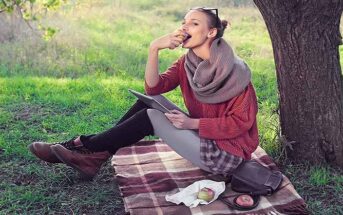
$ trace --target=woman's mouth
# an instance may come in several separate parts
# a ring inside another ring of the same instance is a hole
[[[183,42],[184,45],[192,36],[188,34],[186,35],[188,36],[186,36],[184,41]]]

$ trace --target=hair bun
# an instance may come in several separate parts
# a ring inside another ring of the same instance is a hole
[[[227,28],[227,25],[230,23],[226,20],[221,20],[222,30],[223,28],[223,30]]]

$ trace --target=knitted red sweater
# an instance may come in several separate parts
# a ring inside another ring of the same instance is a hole
[[[164,93],[174,89],[180,85],[184,101],[191,118],[199,118],[199,134],[200,138],[211,139],[215,140],[219,148],[237,156],[243,157],[245,159],[251,159],[251,154],[257,147],[259,142],[258,137],[258,132],[256,118],[257,111],[258,111],[256,95],[252,84],[250,83],[241,94],[225,102],[214,104],[209,104],[203,103],[197,100],[189,84],[184,67],[185,57],[183,56],[166,71],[159,75],[160,80],[157,86],[153,87],[149,87],[145,82],[145,90],[147,95],[155,95]]]

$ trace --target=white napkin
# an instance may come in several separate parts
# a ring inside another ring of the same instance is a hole
[[[175,194],[171,195],[166,195],[165,200],[166,198],[166,201],[172,202],[176,204],[179,204],[183,202],[185,205],[192,208],[197,206],[200,204],[208,204],[212,202],[217,199],[220,194],[225,191],[225,182],[218,182],[210,180],[202,180],[200,181],[194,182],[194,183],[185,188],[181,191]],[[197,199],[197,195],[200,190],[205,187],[209,188],[213,190],[215,194],[213,199],[209,202],[205,201],[206,200]]]

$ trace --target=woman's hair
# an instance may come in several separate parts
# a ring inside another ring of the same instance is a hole
[[[193,8],[190,10],[195,10],[201,12],[202,12],[207,15],[208,19],[208,23],[210,28],[217,28],[217,34],[215,38],[219,38],[222,37],[227,26],[229,24],[227,20],[221,20],[218,15],[218,9],[212,8],[200,7],[196,7],[198,8]]]

